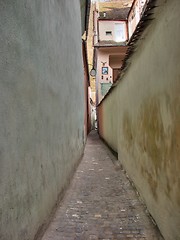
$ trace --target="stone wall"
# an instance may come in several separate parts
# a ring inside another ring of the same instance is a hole
[[[84,90],[81,43],[81,21],[80,4],[78,0],[56,0],[52,1],[46,0],[13,0],[2,0],[0,6],[0,100],[0,240],[32,240],[38,229],[48,217],[59,195],[67,184],[69,179],[83,152],[84,142]]]

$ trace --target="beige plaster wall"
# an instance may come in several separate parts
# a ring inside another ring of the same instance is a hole
[[[130,177],[134,182],[136,186],[163,235],[166,240],[178,240],[180,236],[180,154],[180,52],[179,44],[180,38],[180,25],[179,17],[180,7],[179,0],[166,1],[160,0],[157,3],[158,7],[155,12],[154,19],[143,35],[136,49],[136,52],[130,60],[130,64],[128,69],[118,85],[115,92],[114,90],[102,104],[104,109],[109,108],[108,104],[117,96],[118,105],[116,111],[116,115],[118,123],[118,152],[119,160],[122,162]],[[107,140],[113,143],[114,139],[109,132]]]
[[[115,24],[117,23],[121,23],[123,25],[124,29],[124,34],[126,39],[124,40],[127,40],[128,36],[127,32],[126,21],[112,21],[104,20],[106,21],[99,20],[99,40],[102,41],[115,41]],[[112,35],[110,36],[106,35],[106,31],[112,31]]]
[[[56,0],[52,1],[46,0],[2,0],[0,4],[0,240],[32,240],[38,229],[48,217],[57,200],[58,196],[67,184],[83,152],[84,144],[84,86],[81,44],[81,23],[80,2],[76,0]]]
[[[99,134],[115,152],[118,152],[118,148],[117,129],[117,123],[118,125],[117,116],[117,107],[118,101],[117,103],[118,98],[117,93],[118,95],[118,92],[116,88],[112,95],[111,96],[107,98],[99,105],[98,110],[98,114],[99,130]]]

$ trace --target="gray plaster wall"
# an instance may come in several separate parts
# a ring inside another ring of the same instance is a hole
[[[84,144],[84,93],[81,45],[81,16],[79,0],[37,0],[0,0],[0,7],[0,240],[32,240],[39,227],[49,215],[60,193],[66,185],[75,167],[83,152]]]

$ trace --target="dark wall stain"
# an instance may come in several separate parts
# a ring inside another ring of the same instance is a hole
[[[165,138],[163,126],[161,117],[160,112],[160,106],[159,101],[155,98],[154,98],[147,102],[144,102],[141,108],[138,121],[139,121],[140,125],[139,127],[139,131],[142,137],[140,139],[139,146],[141,149],[143,153],[144,150],[148,154],[152,161],[155,168],[156,173],[158,174],[158,170],[161,168],[162,162],[162,151],[165,147]]]
[[[141,104],[137,118],[133,118],[127,110],[123,116],[123,136],[124,142],[123,144],[126,150],[133,158],[137,167],[142,175],[147,181],[155,200],[158,201],[158,185],[162,187],[161,191],[168,197],[170,201],[175,201],[172,199],[176,198],[176,204],[180,205],[180,188],[180,179],[179,175],[180,167],[180,126],[180,100],[179,91],[180,87],[176,86],[176,88],[172,89],[168,93],[164,92],[152,97],[145,99]],[[135,143],[142,156],[140,160],[137,156],[137,148],[135,148]],[[143,156],[145,154],[149,160],[149,167]],[[167,125],[167,118],[170,117],[170,121]],[[162,108],[164,109],[165,113],[162,115]]]
[[[128,112],[126,112],[124,113],[123,122],[123,134],[125,141],[125,143],[127,151],[130,151],[128,150],[132,147],[133,141],[132,124],[132,119],[129,115]]]

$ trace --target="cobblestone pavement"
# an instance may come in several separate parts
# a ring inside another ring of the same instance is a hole
[[[88,138],[84,156],[74,176],[73,180],[62,201],[52,221],[44,235],[42,240],[95,240],[99,239],[103,240],[126,240],[124,239],[133,240],[137,239],[140,240],[163,240],[159,232],[145,212],[145,207],[139,200],[134,190],[126,176],[124,170],[119,168],[113,163],[116,159],[109,150],[98,137],[95,131],[90,133]]]

